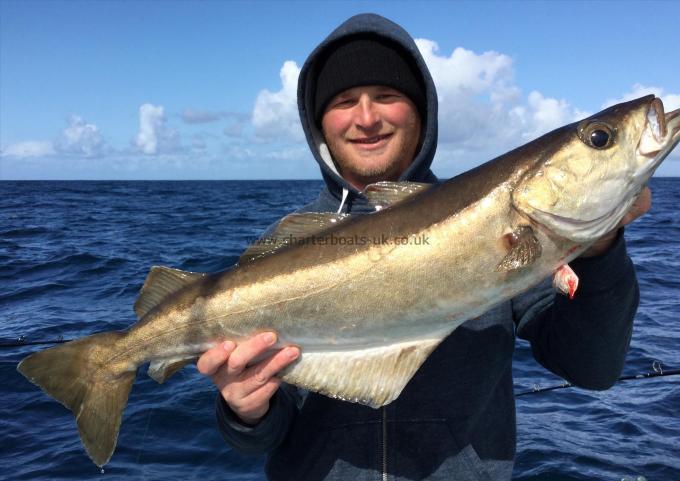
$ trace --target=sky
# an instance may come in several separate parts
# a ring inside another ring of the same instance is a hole
[[[442,179],[463,172],[555,128],[587,116],[617,102],[653,93],[662,98],[667,111],[680,108],[679,2],[673,1],[475,1],[308,2],[304,1],[76,1],[0,0],[0,179],[320,179],[318,167],[308,149],[299,122],[295,98],[297,75],[309,52],[337,26],[355,13],[375,12],[400,24],[414,37],[434,77],[439,94],[440,134],[433,170]],[[680,154],[677,148],[655,174],[680,176]]]

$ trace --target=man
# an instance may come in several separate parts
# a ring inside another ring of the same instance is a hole
[[[614,383],[622,368],[638,300],[637,281],[620,232],[612,232],[586,253],[597,257],[578,259],[571,265],[582,281],[576,300],[570,302],[555,294],[547,283],[498,306],[477,319],[464,323],[434,351],[395,401],[379,410],[310,393],[301,395],[293,386],[281,385],[275,374],[300,356],[298,348],[288,347],[262,362],[254,362],[276,342],[275,333],[262,333],[235,345],[230,341],[205,353],[198,362],[199,372],[212,377],[219,390],[217,412],[220,428],[227,442],[242,453],[269,453],[265,472],[273,480],[327,479],[334,480],[401,479],[510,480],[515,449],[515,416],[511,364],[516,334],[531,341],[534,357],[551,370],[583,388],[606,389]],[[429,168],[435,152],[437,135],[437,96],[431,76],[411,37],[399,26],[377,15],[358,15],[345,22],[317,47],[303,66],[298,83],[298,107],[308,142],[327,185],[318,198],[301,211],[371,212],[371,208],[360,192],[367,184],[382,180],[437,181]],[[648,191],[626,222],[649,208]]]

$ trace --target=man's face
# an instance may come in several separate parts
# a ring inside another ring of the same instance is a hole
[[[417,109],[410,99],[397,90],[382,86],[362,86],[346,90],[333,98],[326,108],[322,118],[322,128],[324,137],[342,176],[352,185],[360,190],[370,183],[386,180],[397,180],[413,161],[421,132],[421,121]]]

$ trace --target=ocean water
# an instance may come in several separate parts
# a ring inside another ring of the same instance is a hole
[[[6,343],[22,337],[29,341],[73,338],[99,331],[125,328],[135,321],[132,306],[150,266],[165,265],[192,271],[219,271],[235,263],[241,251],[273,221],[317,196],[321,181],[115,182],[4,182],[0,182],[0,342]],[[0,479],[16,480],[117,479],[154,480],[262,479],[262,458],[238,456],[223,443],[215,427],[213,407],[215,391],[190,365],[161,387],[141,372],[137,378],[125,412],[117,449],[103,473],[84,454],[71,413],[45,395],[16,372],[17,361],[42,346],[0,347]],[[622,382],[602,393],[569,388],[517,397],[518,447],[515,476],[516,480],[618,480],[643,476],[646,480],[680,481],[680,375]],[[680,366],[680,179],[660,178],[651,180],[655,203],[651,212],[626,229],[629,251],[636,264],[641,286],[641,301],[624,375],[652,372],[653,364],[667,370]],[[528,344],[518,340],[514,364],[516,393],[563,382],[534,362]]]

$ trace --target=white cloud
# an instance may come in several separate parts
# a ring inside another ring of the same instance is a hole
[[[664,104],[664,111],[669,112],[675,110],[680,109],[680,94],[668,94],[661,97]]]
[[[552,98],[547,98],[537,91],[532,91],[528,97],[528,104],[531,109],[533,121],[538,130],[545,130],[557,125],[562,125],[572,120],[569,104],[565,101]]]
[[[566,101],[562,99],[547,98],[537,91],[531,91],[527,98],[526,104],[515,106],[510,112],[510,116],[516,122],[515,127],[519,128],[522,140],[530,140],[558,127],[570,123],[588,116],[588,112],[582,111],[573,107]]]
[[[82,154],[89,157],[101,153],[104,143],[103,139],[97,126],[93,124],[87,123],[78,115],[72,115],[69,119],[69,126],[62,131],[62,137],[57,143],[57,147],[60,152],[69,153]]]
[[[427,64],[436,85],[439,99],[439,117],[440,147],[445,157],[467,160],[460,167],[468,168],[473,164],[526,142],[562,125],[582,117],[585,113],[576,109],[564,100],[548,97],[537,91],[533,91],[525,98],[514,80],[513,59],[507,55],[493,51],[478,53],[459,47],[449,55],[441,54],[436,42],[426,39],[417,39],[416,43]]]
[[[90,157],[101,154],[106,145],[97,126],[86,122],[78,115],[71,115],[68,120],[68,125],[55,141],[43,140],[23,141],[11,145],[2,151],[2,156],[10,156],[19,158],[44,157],[59,154],[77,155]]]
[[[491,51],[478,54],[460,47],[456,48],[449,57],[438,55],[439,48],[436,42],[426,39],[417,39],[416,43],[427,64],[439,90],[440,101],[447,102],[449,98],[454,99],[461,95],[477,94],[487,92],[493,92],[495,102],[515,98],[518,94],[518,89],[512,85],[513,76],[512,59],[506,55]]]
[[[680,94],[667,92],[664,88],[655,86],[647,86],[640,84],[634,84],[629,92],[624,93],[621,97],[617,98],[609,99],[602,105],[602,109],[618,103],[628,101],[647,95],[652,94],[661,99],[666,113],[680,108]],[[676,147],[669,155],[665,162],[673,161],[674,162],[680,161],[680,149]],[[664,163],[660,169],[664,169]],[[670,167],[666,166],[670,170]]]
[[[157,107],[147,103],[142,105],[139,110],[140,126],[140,130],[137,137],[136,143],[140,150],[147,154],[156,154],[158,145],[158,138],[157,131],[163,128],[164,118],[164,110],[162,106]]]
[[[289,148],[285,148],[270,150],[262,156],[267,159],[289,161],[297,161],[304,160],[309,158],[309,148],[305,145],[298,146],[294,146]]]
[[[166,152],[176,150],[179,146],[179,136],[178,132],[166,126],[166,120],[163,106],[155,106],[149,103],[145,103],[139,107],[139,132],[136,139],[136,146],[142,152],[149,155],[154,155],[160,152]]]
[[[625,93],[622,97],[614,99],[609,99],[603,104],[602,109],[618,103],[635,99],[647,95],[652,94],[660,98],[664,105],[664,110],[667,112],[680,108],[680,94],[668,93],[661,87],[651,86],[645,86],[641,84],[634,84],[631,91]]]
[[[256,99],[252,115],[252,122],[255,128],[256,135],[263,138],[271,138],[282,137],[300,141],[305,138],[300,124],[297,107],[297,81],[300,71],[295,61],[287,60],[283,65],[280,71],[280,76],[282,87],[279,91],[272,92],[267,89],[260,91]]]
[[[254,159],[258,158],[257,151],[249,147],[244,147],[240,145],[236,144],[223,144],[221,150],[224,157],[230,161],[250,161]]]
[[[56,152],[54,145],[51,141],[24,141],[7,146],[2,152],[2,156],[22,158],[39,157],[43,157],[55,154]]]

